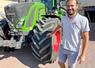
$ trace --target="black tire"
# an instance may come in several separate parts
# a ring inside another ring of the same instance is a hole
[[[0,37],[2,37],[4,39],[10,39],[11,36],[8,34],[10,29],[8,23],[5,19],[2,19],[0,22]]]
[[[0,40],[4,39],[5,38],[3,28],[5,26],[6,22],[5,20],[1,20],[0,23]]]
[[[32,38],[32,43],[31,47],[32,49],[32,53],[36,59],[37,59],[43,63],[50,62],[51,54],[51,52],[52,48],[51,50],[52,46],[52,42],[51,37],[47,36],[48,33],[51,33],[47,31],[48,32],[41,33],[37,33],[35,32]],[[35,31],[35,30],[34,29],[34,31]]]
[[[47,29],[52,26],[48,26],[48,28],[47,28],[47,25],[46,28],[43,27],[44,28],[44,30],[40,31],[38,27],[37,28],[33,30],[33,36],[31,36],[31,40],[33,41],[31,42],[32,54],[33,54],[33,56],[38,60],[41,61],[43,63],[51,62],[53,60],[51,58],[52,57],[52,37],[48,36],[49,33],[53,32],[51,31],[52,29]],[[45,21],[45,23],[48,23],[52,21],[51,19],[50,21],[48,20],[47,22]],[[42,24],[41,21],[39,22],[40,26],[42,26]],[[30,34],[30,35],[32,35]],[[42,27],[41,27],[42,28]],[[54,29],[54,28],[53,28]],[[30,32],[31,33],[31,32]]]

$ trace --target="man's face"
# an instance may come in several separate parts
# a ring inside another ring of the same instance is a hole
[[[69,16],[74,15],[75,15],[77,11],[78,5],[77,5],[75,0],[69,0],[66,5],[67,9],[67,12]]]

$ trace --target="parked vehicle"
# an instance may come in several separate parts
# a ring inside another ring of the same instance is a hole
[[[64,15],[65,10],[61,7],[57,7],[57,0],[42,0],[39,2],[26,2],[20,3],[10,4],[6,6],[5,6],[4,10],[5,8],[5,15],[1,14],[0,14],[3,18],[4,19],[0,20],[0,47],[12,48],[17,49],[21,49],[22,47],[29,46],[31,45],[31,49],[32,53],[35,57],[37,59],[43,63],[45,63],[50,62],[55,60],[60,46],[61,37],[61,33],[62,32],[58,31],[55,33],[55,37],[52,37],[48,36],[48,34],[49,34],[56,28],[59,23],[60,25],[60,21],[61,19]],[[52,40],[52,38],[55,38],[56,40],[57,41]],[[52,6],[47,6],[50,5]]]

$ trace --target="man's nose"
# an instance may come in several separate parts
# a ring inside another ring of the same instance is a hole
[[[71,5],[70,7],[69,5],[69,9],[72,9]]]

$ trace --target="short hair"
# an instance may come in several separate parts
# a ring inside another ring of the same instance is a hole
[[[77,5],[78,3],[79,5],[78,0],[75,0]],[[71,0],[66,0],[66,5],[67,3],[68,2]]]

